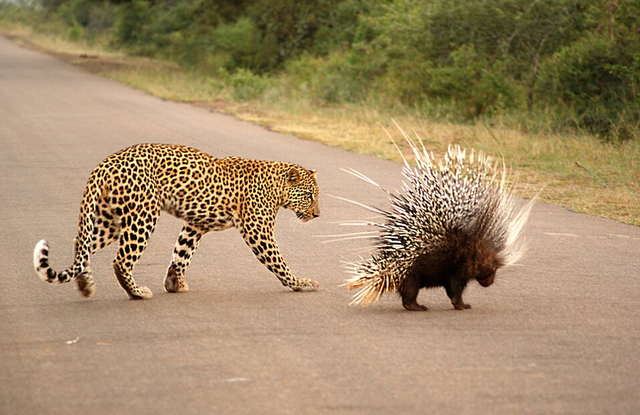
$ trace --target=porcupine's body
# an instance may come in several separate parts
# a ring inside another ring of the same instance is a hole
[[[510,193],[506,168],[482,153],[467,153],[458,146],[450,146],[442,162],[436,162],[433,155],[424,149],[419,150],[411,139],[404,134],[412,148],[418,166],[412,167],[406,162],[402,173],[407,180],[400,193],[388,193],[392,207],[388,210],[369,208],[384,217],[383,223],[360,223],[377,227],[380,232],[376,235],[375,252],[370,259],[350,264],[350,273],[354,276],[347,281],[348,288],[361,290],[354,296],[353,303],[365,305],[377,301],[383,293],[398,291],[407,310],[426,311],[426,307],[416,302],[420,288],[444,287],[454,307],[459,310],[471,307],[462,300],[462,294],[469,281],[476,280],[484,287],[492,285],[498,268],[514,263],[522,253],[521,233],[532,206],[531,202],[523,207]],[[373,184],[378,184],[353,170],[352,173]]]

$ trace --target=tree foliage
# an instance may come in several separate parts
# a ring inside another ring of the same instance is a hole
[[[384,99],[415,106],[439,106],[458,119],[470,119],[517,111],[555,114],[557,128],[584,128],[609,140],[636,139],[640,126],[640,2],[633,0],[313,0],[303,2],[292,0],[40,0],[46,11],[60,15],[67,24],[88,36],[97,31],[108,34],[114,47],[123,48],[133,53],[172,59],[188,68],[215,73],[239,74],[237,79],[251,79],[251,72],[261,78],[284,73],[292,85],[297,80],[318,98],[330,102]]]

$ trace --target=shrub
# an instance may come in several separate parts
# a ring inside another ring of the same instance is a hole
[[[610,39],[591,35],[561,50],[545,62],[542,69],[541,94],[547,95],[550,105],[556,105],[567,114],[563,122],[576,127],[583,128],[608,140],[622,140],[632,138],[637,130],[639,122],[640,106],[638,102],[638,81],[640,66],[640,52],[633,53],[633,48],[617,44]]]
[[[148,26],[152,19],[152,14],[151,5],[148,1],[142,0],[132,0],[131,2],[120,4],[117,8],[117,18],[114,26],[113,41],[115,45],[130,47],[143,45],[151,41],[151,37],[147,30]]]
[[[288,62],[285,68],[286,76],[289,83],[294,85],[304,93],[306,98],[319,100],[329,103],[358,102],[367,97],[367,80],[362,77],[358,70],[344,54],[336,52],[326,57],[317,57],[307,54]]]
[[[491,66],[477,54],[473,46],[466,45],[451,53],[452,64],[426,70],[425,76],[429,81],[424,90],[428,96],[452,101],[465,118],[474,118],[486,113],[507,108],[517,108],[522,101],[521,89],[505,72],[503,62],[497,61]]]
[[[251,71],[259,71],[261,64],[259,55],[261,46],[258,42],[258,35],[256,27],[252,20],[246,17],[242,17],[233,23],[220,25],[211,33],[210,43],[211,47],[210,52],[222,56],[223,66],[225,69],[232,72],[240,68],[247,69]]]
[[[246,69],[241,69],[231,74],[223,69],[219,73],[227,85],[231,86],[233,89],[232,97],[236,100],[241,101],[248,101],[259,97],[273,84],[269,78],[257,75]]]
[[[259,65],[258,70],[264,72],[279,68],[289,59],[297,57],[305,51],[313,50],[316,33],[320,27],[328,25],[330,12],[340,0],[311,0],[307,1],[289,0],[263,0],[256,1],[249,11],[249,17],[254,21],[259,36],[258,41],[261,46],[258,57]]]

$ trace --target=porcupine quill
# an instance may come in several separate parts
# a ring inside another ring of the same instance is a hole
[[[428,309],[416,302],[419,288],[443,286],[456,309],[471,308],[462,299],[462,294],[468,282],[475,279],[484,287],[491,285],[499,268],[514,264],[524,252],[522,233],[533,204],[533,199],[523,206],[511,192],[514,186],[509,183],[509,173],[503,161],[499,162],[481,152],[467,151],[456,145],[450,145],[442,160],[437,160],[432,153],[427,151],[418,137],[418,143],[398,127],[413,152],[416,166],[411,166],[404,156],[403,176],[406,180],[400,192],[388,192],[370,178],[354,170],[344,169],[349,173],[383,190],[388,194],[391,208],[386,210],[343,199],[364,207],[382,216],[382,222],[367,221],[344,224],[373,226],[378,229],[373,235],[365,232],[354,234],[353,238],[374,238],[374,252],[370,258],[346,264],[351,276],[345,285],[351,290],[358,290],[350,304],[368,305],[377,302],[382,295],[396,291],[400,293],[405,309],[423,311]]]

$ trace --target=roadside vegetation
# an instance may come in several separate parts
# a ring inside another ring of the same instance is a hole
[[[521,195],[530,197],[542,190],[537,197],[581,211],[640,225],[640,2],[628,0],[611,1],[551,0],[392,0],[315,0],[304,2],[289,0],[41,0],[35,3],[0,3],[0,31],[17,42],[52,53],[90,70],[169,100],[188,101],[265,125],[273,129],[355,151],[398,160],[397,152],[383,129],[395,134],[392,118],[407,131],[414,131],[432,151],[440,151],[453,142],[503,157],[516,173]]]

